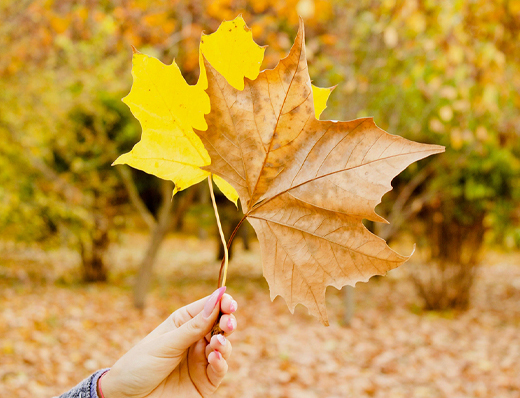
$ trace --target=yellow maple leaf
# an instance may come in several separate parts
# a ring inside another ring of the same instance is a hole
[[[205,70],[201,67],[201,77],[196,85],[192,86],[185,81],[175,61],[169,66],[152,57],[136,52],[133,56],[133,64],[132,73],[134,81],[130,92],[123,100],[130,108],[135,117],[140,121],[143,130],[141,139],[130,152],[120,156],[113,164],[126,164],[164,179],[171,180],[175,183],[174,193],[187,188],[205,179],[210,173],[199,168],[210,164],[210,158],[200,140],[193,132],[193,128],[202,129],[207,127],[203,116],[210,111],[209,99],[204,90],[207,85]],[[202,37],[201,42],[200,53],[209,59],[237,90],[243,87],[243,77],[255,78],[258,74],[265,50],[254,42],[250,31],[240,16],[234,20],[223,22],[214,34]],[[238,196],[235,190],[227,183],[219,177],[215,176],[215,183],[228,198],[236,204]],[[231,40],[235,46],[224,45]]]
[[[210,35],[203,34],[201,38],[199,56],[199,63],[201,71],[199,80],[197,84],[204,90],[207,89],[207,80],[206,71],[203,60],[203,56],[223,76],[224,76],[228,83],[239,90],[243,90],[244,86],[244,77],[254,80],[258,76],[266,47],[261,47],[256,44],[252,37],[252,32],[240,15],[232,21],[226,21],[221,24],[216,32]]]
[[[207,126],[203,115],[210,113],[210,102],[205,90],[207,86],[207,78],[203,60],[203,56],[224,76],[230,85],[241,91],[244,87],[244,77],[254,79],[258,76],[263,59],[265,48],[257,45],[252,38],[252,33],[241,16],[233,20],[223,22],[215,33],[208,35],[202,35],[199,53],[201,73],[197,85],[188,85],[174,60],[171,65],[165,65],[157,59],[135,51],[132,63],[133,84],[130,92],[123,100],[129,107],[142,126],[142,138],[131,151],[118,157],[113,165],[126,164],[163,179],[175,182],[174,194],[195,184],[208,177],[209,173],[201,168],[210,164],[210,158],[199,137],[194,133],[192,129],[205,130]],[[228,199],[236,204],[238,199],[237,191],[221,177],[214,176],[215,183]],[[324,109],[330,89],[316,89],[317,99],[320,109]]]
[[[175,62],[170,65],[165,65],[155,58],[139,53],[134,53],[132,73],[134,80],[131,91],[123,100],[130,108],[135,117],[140,121],[143,130],[141,139],[130,152],[120,156],[113,164],[126,164],[175,183],[175,191],[179,191],[199,182],[209,174],[198,168],[209,163],[208,155],[193,132],[193,128],[197,126],[202,129],[208,128],[203,117],[210,109],[209,98],[196,86],[191,86],[187,84]]]

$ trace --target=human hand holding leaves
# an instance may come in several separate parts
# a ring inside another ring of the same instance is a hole
[[[242,18],[238,17],[234,21],[224,22],[216,33],[201,38],[201,76],[196,86],[188,86],[174,62],[170,67],[142,54],[134,54],[134,86],[125,100],[143,126],[143,138],[130,153],[121,156],[114,164],[125,163],[175,183],[175,192],[199,182],[211,173],[215,175],[215,181],[227,197],[234,202],[240,197],[244,218],[249,220],[257,233],[261,245],[264,275],[269,283],[272,300],[279,294],[285,299],[291,312],[299,302],[326,325],[325,291],[328,284],[339,288],[367,280],[374,275],[382,275],[409,259],[388,248],[384,240],[370,233],[362,224],[362,219],[387,222],[373,210],[391,188],[391,180],[411,163],[444,150],[441,146],[420,144],[389,134],[377,127],[371,118],[340,122],[318,120],[331,90],[313,87],[308,74],[302,22],[290,54],[272,70],[259,71],[264,49],[257,46]]]

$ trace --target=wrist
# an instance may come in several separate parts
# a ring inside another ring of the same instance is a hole
[[[98,379],[96,385],[96,390],[98,398],[108,398],[106,394],[107,389],[106,388],[106,383],[103,383],[104,379],[106,380],[106,376],[108,376],[109,370],[106,370]]]

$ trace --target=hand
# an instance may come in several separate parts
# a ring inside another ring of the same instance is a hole
[[[116,362],[110,370],[99,382],[105,398],[138,398],[151,397],[155,398],[178,397],[207,397],[215,392],[228,369],[227,361],[231,352],[231,343],[222,335],[210,336],[210,332],[219,314],[219,309],[223,313],[219,325],[226,334],[232,333],[238,326],[233,312],[237,309],[237,304],[230,295],[224,295],[225,287],[216,290],[211,296],[199,300],[177,310],[160,325]]]

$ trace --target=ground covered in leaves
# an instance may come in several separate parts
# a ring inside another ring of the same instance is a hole
[[[343,294],[330,287],[327,298],[331,326],[326,328],[299,306],[293,316],[279,297],[271,304],[267,285],[261,276],[261,265],[256,245],[250,253],[239,250],[230,265],[228,289],[239,302],[239,331],[231,337],[234,349],[230,370],[216,397],[285,397],[289,398],[392,397],[491,397],[520,398],[520,254],[492,255],[487,257],[474,290],[472,307],[465,313],[428,313],[420,311],[420,301],[407,277],[407,264],[383,278],[373,279],[367,284],[359,284],[355,290],[356,312],[349,328],[342,324],[344,309]],[[109,284],[82,285],[78,283],[77,256],[63,251],[52,252],[0,243],[0,395],[7,397],[49,397],[66,391],[97,369],[109,366],[178,307],[214,291],[218,266],[213,254],[217,243],[178,237],[169,238],[162,250],[157,266],[157,278],[146,309],[141,314],[132,307],[131,288],[136,266],[146,241],[145,236],[125,235],[118,246],[111,250],[111,279]]]

